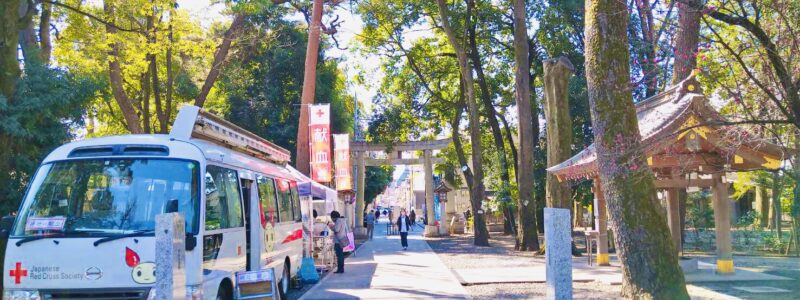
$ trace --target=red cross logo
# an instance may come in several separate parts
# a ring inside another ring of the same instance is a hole
[[[322,118],[323,114],[324,116],[325,114],[322,109],[319,109],[317,113],[316,113],[318,116],[318,118]]]
[[[21,278],[23,277],[27,277],[28,275],[28,270],[22,268],[21,266],[21,262],[16,262],[16,267],[14,270],[10,270],[9,273],[10,276],[14,277],[15,284],[20,284],[21,282]]]

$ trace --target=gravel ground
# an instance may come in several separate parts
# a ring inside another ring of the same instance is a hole
[[[544,264],[544,257],[528,252],[518,252],[513,250],[514,241],[511,237],[494,234],[490,239],[491,247],[478,247],[473,245],[473,237],[469,235],[457,235],[446,238],[427,239],[430,246],[450,269],[473,268],[520,267]],[[504,283],[502,284],[481,284],[464,286],[470,295],[476,299],[544,299],[547,286],[543,283]],[[599,283],[587,283],[575,282],[573,286],[573,299],[619,299],[620,287]]]
[[[789,281],[765,281],[698,283],[687,286],[694,299],[718,299],[716,292],[745,299],[800,299],[800,258],[741,256],[734,257],[736,266],[752,271],[764,272],[769,274],[787,277],[794,279]],[[478,247],[473,245],[473,237],[469,235],[458,235],[447,238],[437,238],[427,239],[430,246],[450,269],[470,268],[521,267],[544,263],[544,258],[531,253],[513,251],[514,241],[511,237],[494,234],[490,240],[491,247]],[[510,283],[508,284],[491,284],[469,285],[464,288],[476,299],[540,299],[545,296],[546,284],[540,283]],[[573,298],[578,299],[621,299],[620,294],[621,286],[594,282],[588,283],[574,282],[573,287]],[[785,289],[791,291],[784,293],[755,294],[733,288],[744,286],[763,286]],[[707,262],[714,262],[712,255],[699,258]]]

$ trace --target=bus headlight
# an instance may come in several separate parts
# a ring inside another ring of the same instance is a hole
[[[41,298],[38,290],[4,290],[3,293],[3,300],[41,300]]]
[[[148,293],[147,300],[155,300],[156,298],[156,291],[154,287],[152,289],[151,287]]]

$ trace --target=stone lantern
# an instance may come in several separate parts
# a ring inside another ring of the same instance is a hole
[[[446,208],[448,200],[448,193],[452,190],[442,180],[439,185],[435,188],[434,192],[437,196],[439,200],[440,206],[440,221],[438,226],[440,235],[449,235],[448,216]]]

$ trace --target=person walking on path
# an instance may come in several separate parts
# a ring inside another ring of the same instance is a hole
[[[368,239],[372,241],[373,237],[374,227],[376,219],[372,210],[371,212],[366,215],[365,223],[366,221],[367,235]]]
[[[412,209],[410,213],[410,217],[411,225],[415,225],[416,223],[416,215],[415,210]]]
[[[380,218],[380,210],[376,210],[374,216],[375,214],[375,221],[377,222]]]
[[[403,208],[400,213],[400,217],[397,220],[398,231],[400,232],[401,239],[401,243],[403,250],[407,250],[408,246],[407,236],[410,229],[411,222],[409,218],[406,214],[405,208]]]
[[[333,230],[334,234],[333,238],[334,242],[334,247],[337,258],[337,271],[334,273],[344,273],[344,253],[343,248],[349,244],[349,240],[347,236],[345,220],[341,216],[339,212],[334,210],[330,213],[330,217],[334,223],[328,226]]]

